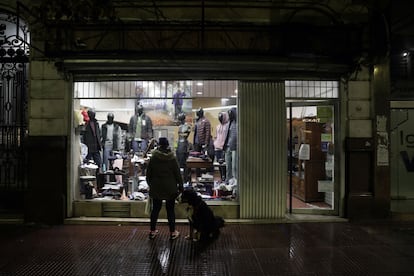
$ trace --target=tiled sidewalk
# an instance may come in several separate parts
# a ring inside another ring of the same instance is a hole
[[[187,226],[181,223],[176,226],[182,235],[176,241],[169,241],[166,223],[159,224],[160,233],[155,240],[148,240],[148,224],[126,225],[66,225],[49,227],[0,225],[0,275],[165,275],[355,275],[414,275],[414,222],[373,223],[357,224],[346,222],[309,222],[304,223],[252,224],[229,224],[224,227],[218,240],[206,246],[185,240],[184,236],[188,231]]]

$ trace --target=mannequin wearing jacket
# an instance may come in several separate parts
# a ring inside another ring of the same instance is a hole
[[[189,148],[188,137],[191,131],[191,126],[185,122],[185,114],[181,112],[178,116],[178,121],[179,119],[180,124],[178,128],[178,140],[176,154],[180,168],[184,168],[185,170],[186,165],[186,161],[189,155]]]
[[[218,119],[220,123],[220,124],[217,125],[216,130],[216,137],[214,141],[215,157],[217,162],[221,163],[224,162],[225,155],[224,152],[224,146],[228,131],[229,126],[228,113],[226,112],[220,112],[218,115]],[[223,180],[225,180],[226,176],[226,167],[222,166],[219,166],[220,173],[222,181]]]
[[[121,129],[120,125],[114,122],[114,114],[112,113],[108,113],[107,116],[107,121],[102,126],[102,140],[101,142],[103,146],[103,163],[106,167],[106,169],[110,169],[108,157],[111,155],[112,151],[117,151],[121,149]]]
[[[237,159],[238,161],[237,154],[237,122],[236,118],[237,118],[236,108],[231,108],[233,109],[228,110],[229,120],[229,126],[227,135],[225,143],[226,153],[225,151],[226,171],[227,169],[226,175],[226,179],[227,183],[231,178],[237,178]]]
[[[197,117],[194,133],[194,150],[198,152],[202,152],[204,154],[207,150],[208,152],[208,148],[212,141],[210,140],[212,139],[211,132],[211,125],[209,120],[204,116],[204,112],[202,108],[199,108],[196,113]],[[201,176],[201,169],[197,167],[196,172],[196,176]]]
[[[86,124],[85,127],[84,137],[83,135],[84,144],[88,147],[88,153],[86,157],[86,159],[90,160],[94,160],[95,164],[100,167],[101,165],[101,160],[100,151],[102,147],[101,144],[101,134],[99,124],[96,119],[95,116],[95,112],[92,110],[88,110],[88,114],[89,120]]]
[[[180,168],[184,170],[184,182],[188,182],[188,175],[186,162],[189,155],[190,147],[188,140],[188,137],[191,131],[191,126],[185,122],[185,117],[186,119],[185,113],[180,113],[177,118],[179,120],[180,124],[178,128],[178,137],[176,153],[178,163]]]
[[[199,108],[196,113],[197,117],[195,128],[194,141],[194,147],[195,151],[197,151],[201,152],[206,149],[206,147],[210,144],[211,134],[211,125],[209,120],[204,116],[204,112],[202,108]]]
[[[144,107],[139,103],[136,109],[136,114],[130,118],[129,128],[128,133],[129,131],[129,136],[132,141],[132,148],[136,153],[140,150],[145,152],[147,148],[148,142],[153,136],[152,122],[151,118],[144,113]]]

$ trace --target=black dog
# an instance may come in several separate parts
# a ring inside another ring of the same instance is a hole
[[[213,212],[209,207],[202,199],[194,190],[184,190],[181,196],[181,201],[188,203],[189,207],[187,209],[190,228],[190,233],[188,237],[194,241],[209,241],[215,239],[219,236],[220,232],[220,228],[224,227],[224,218],[217,216],[215,216]]]

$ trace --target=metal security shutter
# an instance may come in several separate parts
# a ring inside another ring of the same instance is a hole
[[[240,195],[240,218],[249,219],[265,219],[284,218],[286,209],[287,158],[286,117],[284,82],[239,82],[239,169]]]

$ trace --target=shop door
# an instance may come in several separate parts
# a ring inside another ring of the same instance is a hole
[[[314,210],[325,211],[330,211],[335,210],[335,129],[334,106],[324,103],[304,103],[298,104],[289,103],[287,110],[288,155],[288,209],[305,212],[314,212]]]

